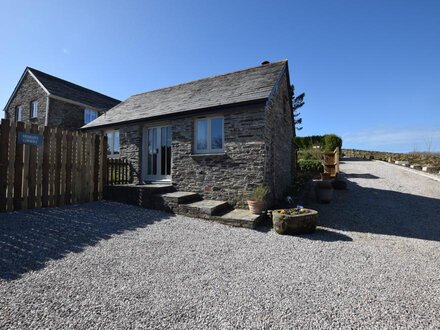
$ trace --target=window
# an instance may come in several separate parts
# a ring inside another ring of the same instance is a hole
[[[194,149],[195,153],[210,153],[223,152],[224,148],[224,119],[221,117],[214,117],[210,118],[197,119],[195,122],[195,134]]]
[[[110,130],[105,133],[107,137],[107,155],[110,157],[115,157],[119,155],[120,153],[120,145],[119,130]]]
[[[98,114],[97,115],[97,111],[89,109],[86,108],[84,111],[84,124],[87,124],[97,118]]]
[[[38,112],[38,101],[32,101],[31,104],[31,118],[37,118]]]
[[[22,121],[22,106],[17,106],[15,109],[15,120],[16,122],[21,121]]]

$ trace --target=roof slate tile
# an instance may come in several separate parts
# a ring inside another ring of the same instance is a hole
[[[267,99],[275,85],[287,62],[284,60],[226,74],[211,77],[169,87],[134,95],[108,111],[82,128],[90,128],[110,125],[168,115],[182,113],[189,111],[200,110],[220,106],[231,105],[237,103]]]
[[[32,72],[41,84],[47,89],[50,94],[57,96],[76,102],[96,108],[106,110],[111,108],[120,103],[121,101],[97,92],[75,84],[32,68],[28,67],[27,69]]]

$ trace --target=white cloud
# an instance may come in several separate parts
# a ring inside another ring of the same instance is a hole
[[[69,53],[68,49],[64,48],[62,50],[64,54],[68,54]]]
[[[396,151],[404,152],[411,151],[425,151],[430,149],[432,151],[440,151],[440,129],[423,129],[419,128],[407,129],[397,128],[399,129],[377,129],[365,130],[357,132],[350,132],[342,135],[344,147],[373,150]]]

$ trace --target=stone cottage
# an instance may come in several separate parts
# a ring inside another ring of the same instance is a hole
[[[226,201],[235,206],[243,206],[248,195],[259,185],[266,185],[270,190],[269,203],[282,198],[291,191],[295,167],[293,138],[295,134],[293,120],[288,62],[284,60],[272,63],[264,62],[259,66],[131,96],[82,128],[86,130],[105,132],[109,138],[110,155],[128,159],[131,163],[135,173],[135,183],[156,183],[169,182],[179,191],[197,192],[205,198]]]
[[[4,108],[5,114],[5,118],[14,121],[22,121],[28,124],[34,124],[67,129],[77,129],[90,122],[109,109],[120,103],[120,101],[102,94],[29,67],[27,67],[21,77],[18,83]]]

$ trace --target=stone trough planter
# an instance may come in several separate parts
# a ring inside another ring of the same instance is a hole
[[[272,211],[272,217],[273,227],[275,231],[279,234],[305,234],[314,232],[316,228],[317,224],[318,212],[314,210],[308,209],[278,209]]]

